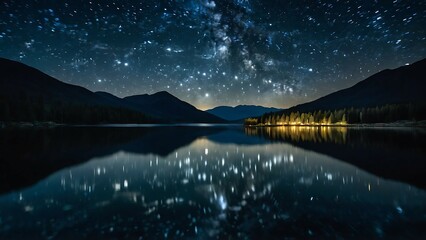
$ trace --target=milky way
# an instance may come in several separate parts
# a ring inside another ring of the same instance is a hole
[[[203,109],[219,105],[258,104],[279,107],[285,107],[312,100],[336,90],[350,86],[380,70],[397,67],[426,57],[426,2],[406,0],[383,1],[347,0],[288,1],[278,0],[241,0],[109,1],[90,1],[86,0],[62,1],[47,0],[39,1],[18,1],[4,0],[0,5],[0,56],[19,61],[35,67],[63,81],[83,86],[94,91],[107,91],[121,97],[165,90]]]

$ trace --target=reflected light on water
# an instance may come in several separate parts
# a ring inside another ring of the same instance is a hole
[[[272,140],[287,140],[301,142],[299,141],[320,142],[331,142],[341,144],[345,144],[347,136],[347,127],[340,127],[318,126],[281,126],[277,127],[245,127],[245,133],[250,136],[264,136]]]
[[[129,238],[238,238],[268,239],[286,236],[294,238],[327,238],[331,236],[337,238],[371,238],[401,236],[417,236],[425,231],[416,224],[426,222],[423,215],[426,211],[426,194],[424,190],[402,183],[386,180],[329,156],[299,147],[293,143],[319,143],[331,143],[331,149],[342,149],[355,134],[343,127],[286,127],[266,128],[245,128],[242,136],[251,140],[260,136],[274,141],[259,143],[247,143],[221,142],[215,138],[200,137],[188,145],[174,149],[165,155],[119,151],[97,157],[86,163],[56,172],[35,185],[25,189],[0,196],[0,238],[17,238],[16,234],[30,233],[35,238],[91,238],[115,238],[120,235]]]

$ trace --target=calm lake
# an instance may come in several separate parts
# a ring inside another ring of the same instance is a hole
[[[228,125],[177,125],[161,126],[144,126],[62,127],[47,129],[0,129],[0,239],[183,239],[281,239],[286,238],[339,239],[354,238],[358,239],[391,238],[426,239],[426,129],[404,128],[381,128],[293,127],[250,128]]]

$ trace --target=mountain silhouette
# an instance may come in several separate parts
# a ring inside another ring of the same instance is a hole
[[[145,113],[158,118],[163,119],[168,119],[174,122],[198,122],[213,123],[224,122],[222,119],[207,112],[199,110],[190,104],[181,100],[169,93],[165,91],[161,91],[151,95],[146,94],[142,95],[138,95],[126,97],[123,100],[136,106]]]
[[[2,58],[0,58],[0,69],[2,76],[0,79],[0,92],[3,97],[9,97],[9,101],[15,101],[24,94],[27,97],[33,97],[44,96],[49,101],[60,101],[77,104],[98,105],[116,105],[117,103],[100,98],[98,95],[82,87],[62,82],[36,69],[21,63]]]
[[[93,92],[82,87],[62,82],[36,69],[21,63],[2,58],[0,58],[0,71],[2,75],[0,79],[0,121],[12,121],[16,122],[29,121],[50,121],[62,123],[81,123],[85,124],[96,123],[140,123],[163,122],[187,122],[196,123],[200,122],[211,123],[224,122],[224,120],[210,114],[197,109],[188,103],[182,101],[167,92],[161,92],[150,95],[143,95],[121,98],[105,92]]]
[[[239,105],[234,107],[226,106],[219,106],[212,109],[206,110],[206,112],[210,113],[216,116],[226,120],[233,121],[240,120],[251,117],[255,117],[260,116],[266,113],[275,112],[282,110],[277,108],[259,106],[251,105]]]
[[[290,108],[286,111],[294,112],[298,111],[305,112],[323,110],[334,110],[353,107],[355,108],[374,107],[389,104],[426,104],[426,96],[425,92],[426,86],[426,58],[411,65],[403,66],[393,70],[384,70],[360,82],[349,88],[335,92],[308,103],[301,104]]]

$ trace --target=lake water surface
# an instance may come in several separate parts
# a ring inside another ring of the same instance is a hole
[[[309,127],[243,128],[239,126],[211,125],[153,126],[64,127],[51,129],[20,129],[0,131],[1,175],[0,192],[0,239],[183,239],[211,239],[356,238],[403,238],[420,239],[426,237],[426,131],[422,129],[372,129]]]

